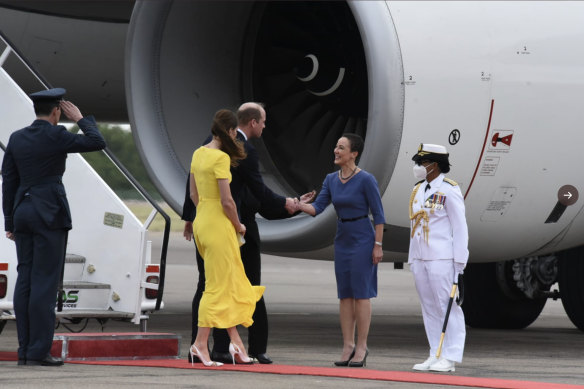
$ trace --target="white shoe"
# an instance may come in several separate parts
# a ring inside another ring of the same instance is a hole
[[[455,370],[455,362],[444,358],[442,358],[430,366],[428,370],[432,371],[445,372],[454,372]]]
[[[437,362],[439,360],[435,356],[431,356],[422,363],[417,364],[413,366],[413,370],[424,371],[428,371],[431,365]]]

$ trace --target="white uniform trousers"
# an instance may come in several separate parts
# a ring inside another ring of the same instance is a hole
[[[424,324],[428,341],[430,346],[430,355],[435,357],[439,344],[443,325],[453,283],[454,269],[453,260],[421,260],[415,259],[410,267],[414,276],[416,288],[421,302]],[[441,357],[458,363],[462,362],[466,332],[463,311],[454,300],[450,313],[441,354]]]

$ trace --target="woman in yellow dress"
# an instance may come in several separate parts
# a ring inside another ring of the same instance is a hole
[[[190,172],[190,188],[191,198],[196,207],[196,217],[193,224],[193,231],[196,245],[203,258],[206,278],[205,289],[199,306],[198,327],[197,337],[190,350],[191,356],[196,356],[207,366],[219,366],[223,364],[210,360],[207,344],[211,328],[226,328],[231,340],[229,350],[235,363],[251,363],[235,325],[251,326],[256,303],[261,297],[266,287],[261,286],[252,286],[246,276],[240,254],[238,234],[245,235],[246,228],[239,220],[235,202],[232,197],[229,184],[231,180],[230,166],[236,166],[246,155],[242,144],[236,140],[237,119],[235,114],[228,110],[220,110],[215,115],[211,131],[213,136],[212,141],[196,150],[193,155]]]

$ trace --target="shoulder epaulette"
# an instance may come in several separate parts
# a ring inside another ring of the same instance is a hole
[[[453,186],[457,186],[458,184],[457,182],[453,180],[448,178],[444,178],[444,180],[443,181],[448,183],[449,184]]]

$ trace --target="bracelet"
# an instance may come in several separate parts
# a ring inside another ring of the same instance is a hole
[[[382,246],[382,242],[375,241],[375,244],[379,246]]]

